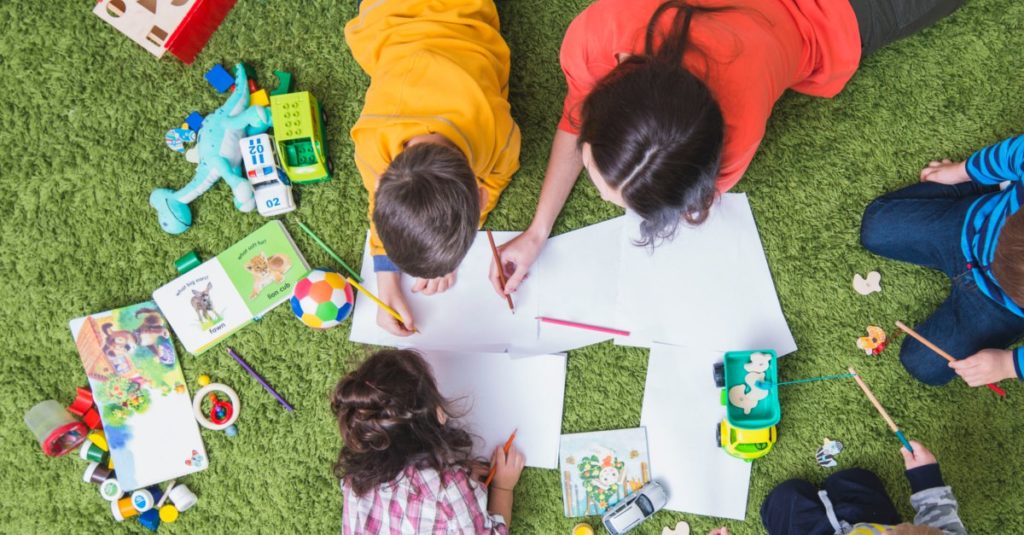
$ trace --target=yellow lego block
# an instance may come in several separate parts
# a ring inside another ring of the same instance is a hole
[[[258,105],[266,107],[269,107],[270,103],[268,95],[265,89],[261,89],[250,94],[250,105]]]
[[[109,451],[109,447],[104,434],[103,430],[93,430],[88,434],[87,438],[95,445],[104,451]]]

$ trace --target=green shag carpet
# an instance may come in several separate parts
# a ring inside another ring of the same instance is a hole
[[[208,113],[223,101],[202,77],[211,64],[248,61],[265,82],[275,68],[294,72],[299,87],[317,94],[331,120],[327,135],[336,175],[330,183],[301,188],[300,209],[285,219],[312,265],[333,265],[326,255],[294,230],[296,217],[308,223],[346,259],[359,260],[366,228],[366,197],[355,168],[347,131],[358,115],[368,81],[345,48],[342,27],[355,12],[355,2],[241,0],[191,68],[169,57],[159,61],[90,13],[92,2],[0,2],[0,196],[2,200],[0,330],[7,345],[0,363],[0,435],[5,460],[0,465],[0,533],[142,533],[137,521],[116,524],[94,487],[81,482],[82,460],[44,457],[21,420],[25,409],[48,397],[68,404],[85,378],[66,323],[71,318],[149,299],[151,291],[175,276],[173,260],[193,248],[208,259],[262,224],[261,216],[236,212],[223,184],[195,202],[196,226],[181,237],[162,233],[146,200],[154,187],[179,187],[192,177],[193,166],[164,146],[163,135],[193,110]],[[854,345],[868,323],[892,328],[894,320],[921,321],[945,298],[949,282],[939,273],[874,257],[858,245],[862,209],[876,196],[914,181],[929,158],[960,157],[1021,130],[1024,123],[1024,4],[1011,0],[973,0],[943,23],[873,55],[839,96],[828,101],[789,93],[778,103],[763,145],[738,190],[748,192],[783,308],[800,349],[781,364],[784,379],[833,374],[855,364],[909,435],[934,448],[961,502],[963,518],[972,534],[1024,533],[1024,485],[1019,472],[1024,452],[1024,387],[1008,383],[1006,401],[960,384],[934,389],[914,383],[898,362],[898,339],[880,357],[868,357]],[[338,533],[341,495],[331,469],[341,443],[327,403],[328,391],[371,350],[348,342],[349,324],[324,333],[306,328],[283,306],[230,340],[298,409],[288,414],[219,349],[197,358],[178,350],[191,388],[201,373],[236,387],[244,401],[237,439],[204,430],[212,467],[186,480],[201,500],[165,533]],[[834,381],[782,389],[783,416],[776,450],[753,466],[746,522],[726,522],[669,512],[659,513],[637,533],[654,533],[685,518],[699,535],[722,523],[738,534],[763,533],[757,510],[769,489],[787,478],[800,477],[819,482],[829,473],[815,465],[814,452],[826,435],[847,444],[839,465],[878,471],[906,518],[911,516],[897,443],[853,383]],[[531,219],[565,90],[557,55],[564,29],[589,0],[510,0],[499,3],[504,33],[513,52],[511,103],[523,132],[522,167],[491,218],[493,229],[524,229]],[[639,425],[647,358],[644,350],[616,347],[608,343],[570,353],[563,430],[568,433]],[[515,493],[514,532],[542,534],[567,533],[576,520],[563,517],[558,474],[552,470],[527,469]],[[556,225],[558,234],[618,215],[582,179]],[[851,275],[874,269],[883,273],[883,293],[862,298],[851,290]]]

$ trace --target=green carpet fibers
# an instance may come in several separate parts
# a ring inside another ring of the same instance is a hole
[[[180,187],[192,176],[193,167],[163,145],[163,134],[192,111],[209,112],[222,101],[201,76],[215,62],[249,61],[264,81],[274,68],[294,71],[299,88],[315,92],[330,118],[327,138],[337,174],[330,183],[301,188],[300,209],[285,219],[314,266],[333,263],[295,228],[296,217],[308,223],[348,261],[359,260],[366,228],[366,195],[357,176],[347,131],[358,115],[367,81],[345,47],[341,27],[355,13],[355,2],[241,0],[193,66],[154,58],[91,14],[91,1],[1,3],[0,52],[0,194],[2,213],[0,332],[8,345],[0,362],[0,433],[5,461],[0,464],[0,533],[142,532],[136,521],[116,525],[96,490],[79,479],[85,464],[75,458],[46,459],[20,420],[26,408],[48,397],[68,404],[85,378],[66,324],[70,318],[148,299],[152,290],[174,277],[173,260],[190,249],[211,257],[263,223],[259,215],[237,213],[223,184],[195,202],[196,226],[181,237],[162,233],[146,200],[153,187]],[[829,101],[788,93],[777,106],[760,151],[737,190],[748,192],[783,308],[800,349],[781,363],[783,379],[839,373],[850,363],[858,368],[909,435],[933,447],[962,504],[962,516],[971,533],[1024,533],[1024,484],[1019,476],[1024,388],[1007,384],[1008,399],[958,384],[930,389],[911,380],[898,361],[899,340],[878,357],[867,357],[853,344],[866,325],[921,321],[944,299],[949,284],[939,273],[874,257],[858,245],[860,213],[872,198],[916,180],[917,170],[932,157],[960,157],[1021,130],[1024,59],[1024,5],[1012,0],[973,0],[942,24],[871,56],[841,95]],[[180,352],[190,389],[203,372],[238,389],[244,404],[237,438],[203,431],[212,467],[187,479],[201,501],[166,533],[331,533],[339,530],[341,497],[331,467],[341,443],[326,402],[331,385],[371,350],[348,342],[349,324],[324,333],[307,329],[283,306],[230,340],[298,409],[289,415],[219,349],[198,358]],[[905,516],[911,515],[896,441],[852,382],[832,381],[787,387],[781,393],[784,413],[776,449],[753,466],[746,522],[729,522],[662,511],[637,532],[654,533],[685,518],[699,534],[723,522],[738,534],[763,533],[757,509],[771,487],[793,476],[819,482],[829,473],[814,463],[814,451],[826,435],[846,443],[839,465],[877,470]],[[524,229],[532,216],[564,91],[557,51],[566,26],[588,1],[513,0],[500,2],[503,30],[513,52],[511,102],[523,132],[522,167],[491,218],[493,229]],[[563,429],[567,433],[638,426],[647,359],[645,351],[604,344],[570,352]],[[576,520],[563,518],[557,471],[527,469],[515,493],[514,524],[516,533],[566,533]],[[607,219],[619,213],[581,179],[555,228],[560,233]],[[884,292],[863,298],[851,291],[851,274],[874,269],[882,272]],[[695,430],[712,441],[712,429]]]

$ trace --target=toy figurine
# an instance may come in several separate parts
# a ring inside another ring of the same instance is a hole
[[[205,118],[199,131],[197,145],[199,161],[194,177],[185,187],[177,191],[162,188],[152,191],[149,202],[157,212],[158,220],[162,228],[168,233],[179,234],[188,230],[192,223],[192,215],[188,204],[213,186],[219,178],[224,178],[232,189],[236,208],[243,212],[252,211],[255,207],[254,191],[251,185],[242,174],[241,168],[242,160],[239,144],[241,137],[266,132],[271,127],[271,113],[262,106],[249,106],[250,97],[246,73],[240,63],[235,70],[235,90],[223,105]]]

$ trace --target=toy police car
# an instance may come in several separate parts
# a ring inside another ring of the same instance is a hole
[[[254,190],[257,210],[262,215],[268,217],[293,211],[296,207],[293,198],[289,179],[279,168],[279,164],[273,149],[274,144],[269,135],[265,134],[261,134],[242,138],[240,142],[246,176]]]

